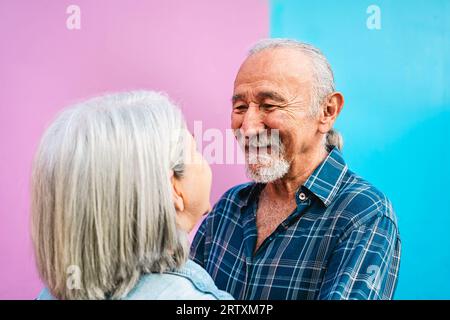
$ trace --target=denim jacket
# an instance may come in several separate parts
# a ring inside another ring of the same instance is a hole
[[[218,289],[209,275],[203,268],[191,260],[188,260],[186,264],[181,268],[174,271],[170,271],[160,274],[155,273],[142,275],[136,286],[122,299],[127,300],[219,300],[230,300],[234,298],[231,295]],[[56,299],[50,293],[47,288],[42,290],[37,299],[40,300],[52,300]]]

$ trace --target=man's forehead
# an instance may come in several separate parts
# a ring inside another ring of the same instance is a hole
[[[241,87],[237,90],[235,89],[232,99],[233,102],[240,100],[246,100],[252,98],[259,100],[263,100],[268,99],[279,102],[285,102],[286,100],[285,95],[283,91],[283,88],[266,86],[262,86],[260,87],[253,87],[248,89]]]
[[[254,54],[246,59],[239,70],[236,77],[234,85],[235,87],[246,85],[253,85],[270,84],[279,85],[294,84],[311,80],[311,71],[309,58],[300,52],[291,50],[277,50],[269,50]]]
[[[286,75],[304,73],[309,73],[311,63],[310,58],[301,51],[288,48],[278,48],[276,49],[268,49],[254,54],[247,58],[242,64],[238,73],[244,75],[252,74],[259,75],[269,75],[274,76],[286,74]]]
[[[279,96],[289,96],[289,92],[294,92],[299,93],[310,89],[312,83],[310,77],[306,75],[302,77],[297,74],[292,75],[290,74],[285,74],[278,76],[262,72],[248,77],[243,77],[237,78],[234,84],[232,101],[241,100],[245,100],[249,98],[255,98],[261,100],[268,98],[274,100],[280,100]]]

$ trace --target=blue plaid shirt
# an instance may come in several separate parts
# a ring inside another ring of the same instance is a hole
[[[259,195],[264,185],[253,183],[238,185],[225,193],[201,225],[193,241],[191,252],[192,259],[205,268],[212,277],[219,289],[229,292],[237,299],[391,299],[395,291],[399,269],[401,244],[395,215],[390,200],[372,185],[348,169],[338,149],[334,148],[296,193],[297,208],[262,244],[258,250],[254,252],[257,237],[256,216]]]

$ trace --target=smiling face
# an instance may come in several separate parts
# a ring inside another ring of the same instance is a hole
[[[248,147],[245,150],[247,165],[247,170],[251,178],[259,182],[270,182],[284,176],[290,169],[291,164],[304,154],[308,153],[311,148],[317,148],[323,139],[323,134],[319,129],[319,120],[311,116],[311,99],[313,91],[313,74],[309,58],[299,51],[288,48],[276,48],[261,51],[247,58],[242,65],[235,80],[233,98],[233,108],[231,120],[232,129],[248,142],[254,137],[278,129],[281,144],[279,156],[261,157],[261,161],[249,161],[256,158]]]

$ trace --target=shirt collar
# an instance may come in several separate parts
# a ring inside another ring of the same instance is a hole
[[[247,206],[248,202],[256,197],[262,189],[265,185],[266,184],[260,183],[251,182],[244,185],[242,189],[238,191],[238,197],[239,201],[238,204],[241,208]]]
[[[304,184],[303,186],[319,198],[323,202],[325,206],[329,206],[333,200],[342,183],[343,178],[347,172],[348,168],[338,148],[334,147],[324,161],[317,167]]]
[[[338,148],[334,147],[330,152],[327,157],[313,172],[303,185],[303,187],[307,189],[321,200],[326,207],[330,205],[334,198],[342,183],[343,178],[347,172],[348,168]],[[239,192],[239,201],[238,205],[242,207],[246,206],[250,200],[254,198],[261,191],[265,184],[259,183],[247,183]],[[302,188],[299,188],[298,194]]]

